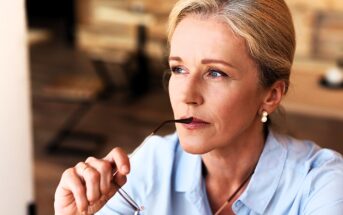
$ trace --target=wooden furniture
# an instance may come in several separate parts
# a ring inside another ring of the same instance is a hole
[[[127,88],[134,94],[142,92],[149,86],[149,78],[154,71],[150,66],[151,62],[158,65],[165,65],[166,39],[165,33],[168,14],[175,1],[164,1],[160,0],[156,1],[147,0],[141,1],[125,0],[78,0],[77,5],[78,10],[77,46],[80,50],[85,51],[92,61],[96,61],[96,72],[99,73],[98,68],[102,62],[102,72],[99,76],[105,85],[106,83],[103,77],[107,78],[112,77],[114,82],[119,79],[123,80],[122,86]],[[108,65],[116,65],[118,69],[112,70],[108,69]]]
[[[78,14],[77,29],[77,47],[93,56],[109,61],[118,62],[114,54],[119,52],[128,54],[136,52],[137,46],[137,30],[138,26],[145,26],[147,35],[146,47],[145,47],[147,55],[158,59],[164,57],[165,47],[165,35],[167,19],[169,11],[173,4],[173,1],[134,1],[130,0],[126,1],[120,0],[77,0]]]
[[[295,65],[291,76],[291,84],[287,95],[282,103],[287,112],[295,113],[305,115],[327,118],[331,118],[338,119],[343,121],[343,89],[330,89],[322,87],[319,83],[320,78],[324,75],[327,69],[334,66],[333,64],[320,64],[313,62],[309,64]]]
[[[307,58],[312,58],[330,60],[337,60],[337,58],[342,58],[343,50],[341,45],[343,36],[343,7],[342,0],[329,0],[311,1],[305,0],[301,1],[297,0],[287,0],[286,2],[290,9],[294,22],[297,41],[296,58],[300,59]]]
[[[343,12],[327,11],[322,11],[317,13],[315,19],[313,35],[312,56],[318,59],[336,59],[343,58]]]

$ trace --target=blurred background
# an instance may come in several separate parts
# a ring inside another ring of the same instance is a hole
[[[102,157],[114,147],[120,146],[130,153],[161,121],[172,118],[168,95],[162,83],[166,79],[165,72],[168,68],[166,57],[168,53],[166,42],[166,23],[169,11],[177,0],[62,0],[58,1],[26,0],[25,5],[27,28],[28,67],[31,93],[32,125],[32,150],[33,200],[36,207],[31,207],[31,215],[35,210],[38,215],[53,214],[53,196],[60,177],[64,170],[89,156]],[[343,95],[342,82],[337,82],[342,74],[343,66],[343,0],[286,0],[291,10],[295,24],[297,37],[297,45],[296,56],[291,78],[291,85],[288,94],[283,102],[283,114],[273,116],[277,128],[298,138],[313,140],[323,147],[331,148],[343,153]],[[162,130],[162,135],[173,131],[173,126]]]

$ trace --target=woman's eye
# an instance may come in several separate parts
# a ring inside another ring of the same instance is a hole
[[[219,78],[228,76],[227,74],[218,70],[211,69],[210,71],[209,69],[208,75],[209,77],[214,78]]]
[[[181,67],[171,67],[171,72],[175,74],[184,74],[185,72],[183,68]]]

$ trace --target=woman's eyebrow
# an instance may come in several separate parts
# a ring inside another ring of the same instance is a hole
[[[233,68],[237,68],[235,66],[230,63],[223,60],[215,59],[205,59],[201,60],[201,63],[204,64],[209,64],[213,63],[222,64],[229,67]],[[181,62],[183,61],[181,57],[175,56],[171,56],[167,59],[169,59],[169,61],[176,61]]]
[[[180,57],[176,56],[171,56],[168,58],[170,62],[171,60],[175,61],[180,61],[181,63],[182,59]]]
[[[235,66],[231,64],[230,63],[223,60],[215,59],[204,59],[200,62],[203,64],[217,63],[225,65],[229,67],[235,68]]]

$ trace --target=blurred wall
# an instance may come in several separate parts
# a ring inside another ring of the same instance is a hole
[[[297,41],[296,60],[302,60],[310,58],[317,60],[335,60],[339,58],[343,58],[343,1],[341,0],[285,0],[290,8],[293,18],[295,26]]]
[[[0,161],[0,202],[1,214],[5,214],[22,215],[27,214],[27,206],[33,199],[32,157],[32,140],[30,110],[28,65],[26,39],[26,29],[24,4],[24,0],[11,0],[9,1],[0,1],[0,72],[1,76],[0,81]]]

